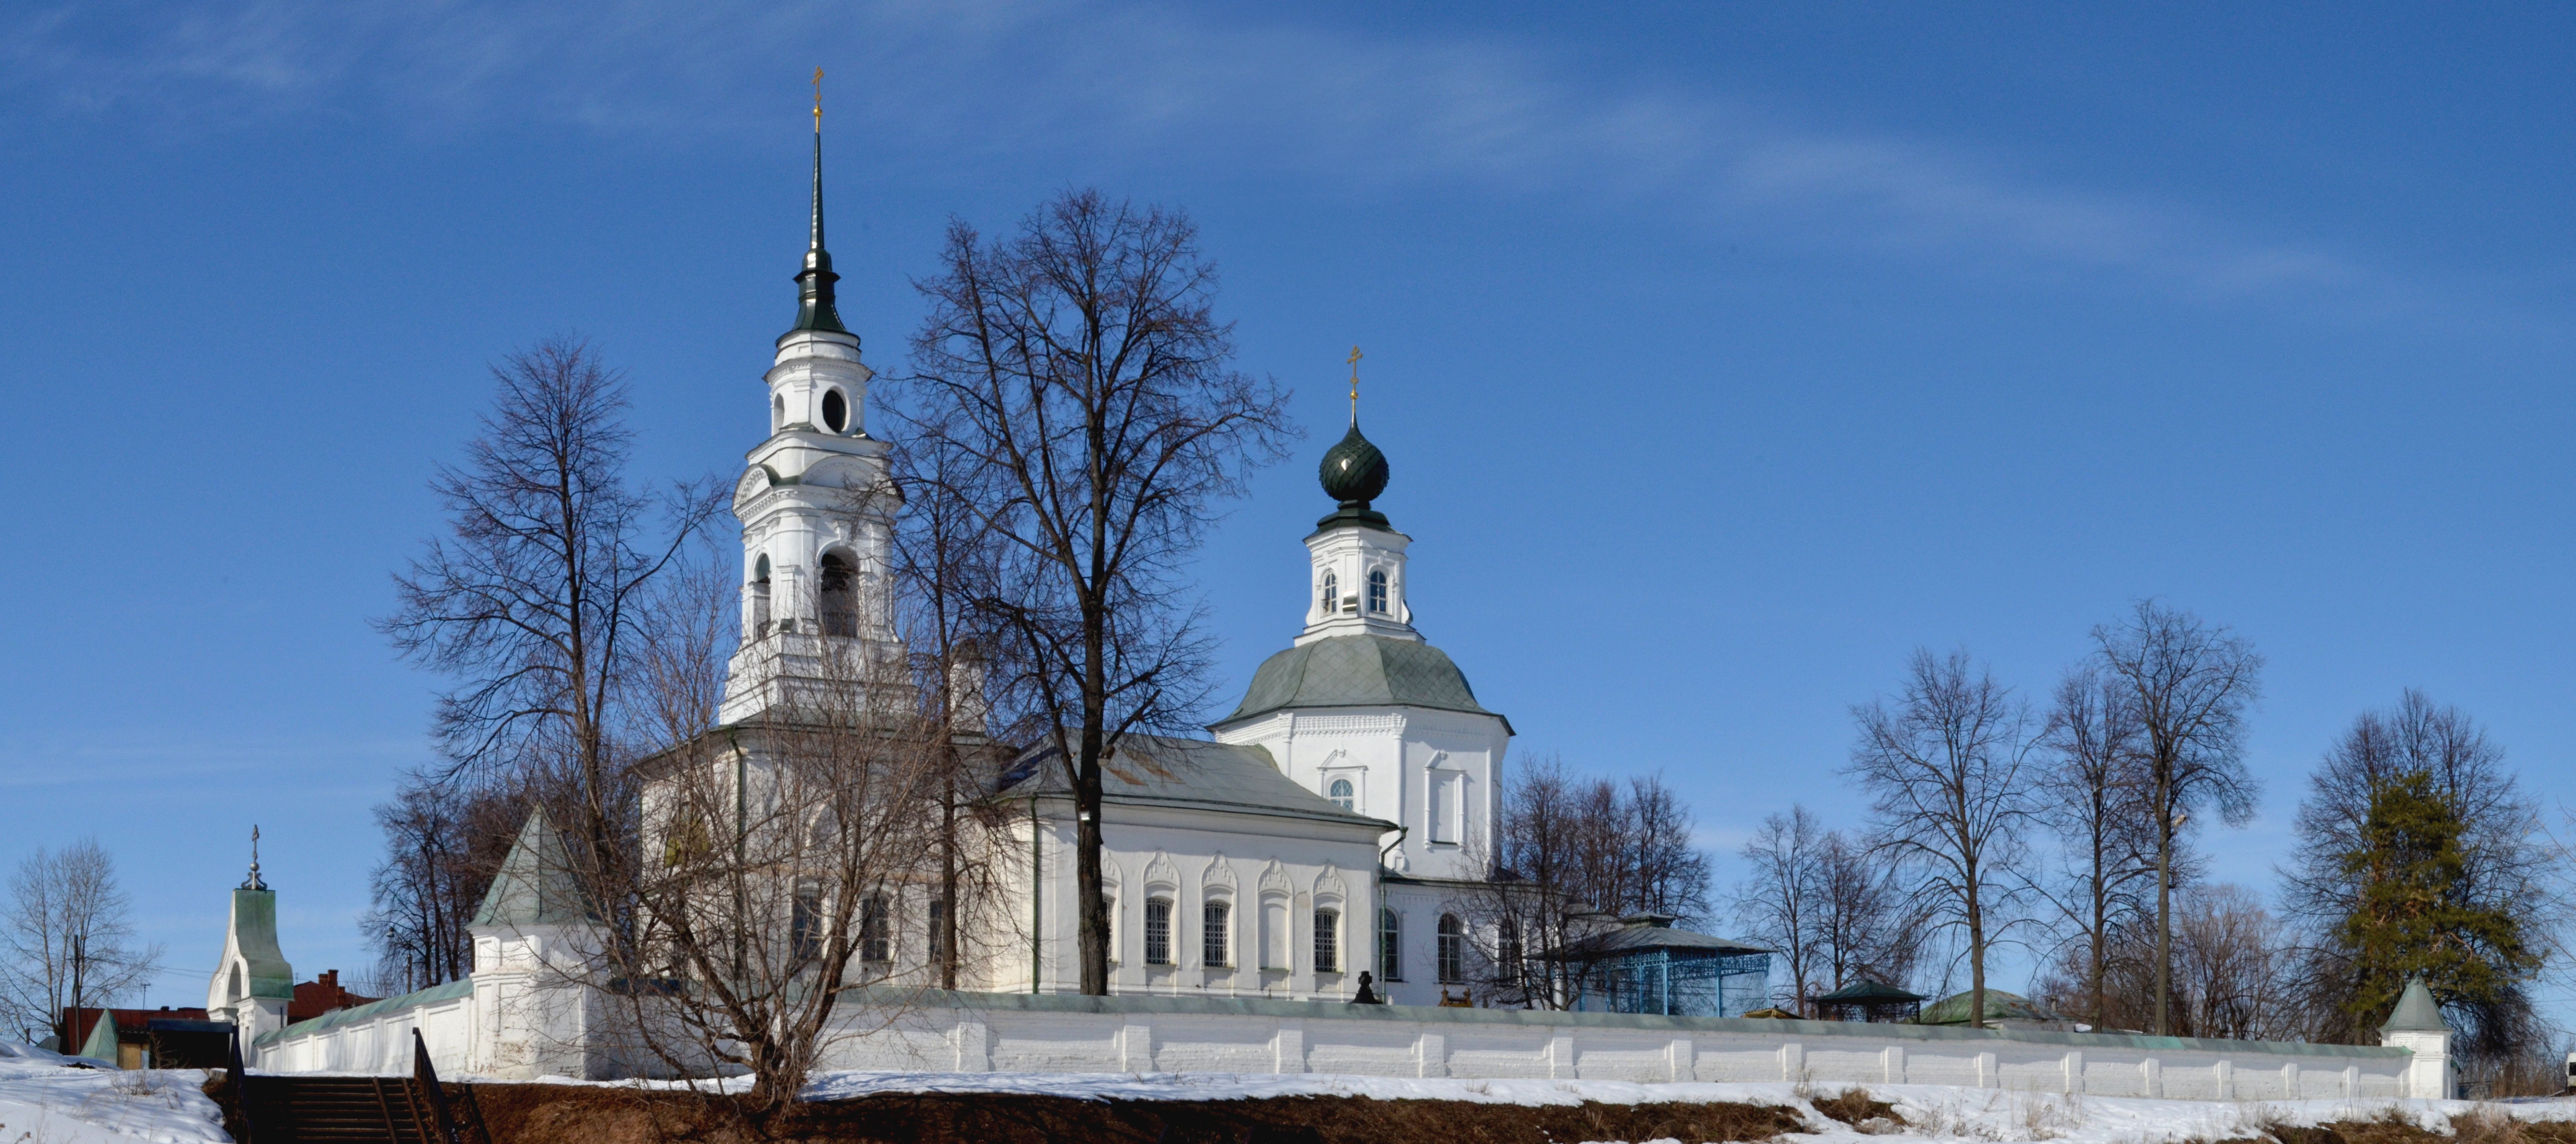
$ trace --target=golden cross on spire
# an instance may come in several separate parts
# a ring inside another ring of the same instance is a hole
[[[1350,399],[1352,407],[1352,419],[1355,426],[1359,383],[1358,364],[1363,355],[1359,347],[1354,345],[1347,360],[1352,369],[1350,381]]]
[[[815,129],[819,135],[821,109],[820,104],[820,89],[824,71],[819,65],[814,72],[812,82],[814,89],[814,96],[813,115],[815,123]]]

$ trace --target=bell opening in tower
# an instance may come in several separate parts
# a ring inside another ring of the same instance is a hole
[[[849,558],[838,552],[826,554],[821,560],[820,593],[820,623],[823,633],[828,636],[855,637],[858,633],[858,617],[856,573]]]

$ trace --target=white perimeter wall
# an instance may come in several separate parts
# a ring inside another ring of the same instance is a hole
[[[1112,1073],[1157,1072],[1301,1073],[1484,1078],[1571,1078],[1639,1081],[1905,1083],[2207,1100],[2341,1099],[2444,1095],[2411,1089],[2440,1082],[2409,1049],[1792,1021],[1765,1021],[1227,999],[880,991],[846,1017],[819,1062],[823,1069]],[[260,1045],[254,1067],[271,1072],[411,1073],[411,1030],[419,1029],[442,1076],[466,1075],[480,1010],[465,996],[374,1015]]]
[[[908,1005],[887,997],[886,1007],[855,1013],[823,1055],[824,1068],[1033,1072],[1219,1072],[1726,1082],[1909,1083],[2206,1100],[2322,1099],[2424,1095],[2406,1091],[2414,1054],[2406,1049],[1789,1021],[1766,1021],[1214,999],[972,994],[931,995]]]
[[[409,1076],[414,1070],[412,1030],[419,1029],[434,1066],[444,1079],[465,1072],[473,1036],[473,997],[466,995],[374,1015],[306,1034],[280,1037],[256,1047],[250,1066],[264,1072],[345,1072]]]

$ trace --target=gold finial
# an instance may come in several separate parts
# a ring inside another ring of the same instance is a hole
[[[812,82],[814,89],[814,96],[813,115],[815,123],[815,130],[819,135],[821,110],[820,103],[820,88],[824,73],[823,69],[818,66],[814,72]]]
[[[1350,398],[1352,409],[1352,421],[1355,426],[1359,383],[1358,364],[1363,355],[1359,347],[1354,345],[1347,360],[1352,369],[1350,381]]]

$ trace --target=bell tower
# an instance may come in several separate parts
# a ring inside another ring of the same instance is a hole
[[[888,444],[866,432],[867,386],[873,375],[861,358],[860,342],[838,315],[831,256],[826,249],[818,70],[810,242],[797,275],[799,305],[795,323],[775,343],[773,365],[765,374],[769,435],[750,451],[731,506],[742,527],[741,646],[731,658],[719,718],[727,724],[816,704],[843,704],[884,687],[899,685],[903,657],[889,603],[892,523],[899,499],[887,477]]]

